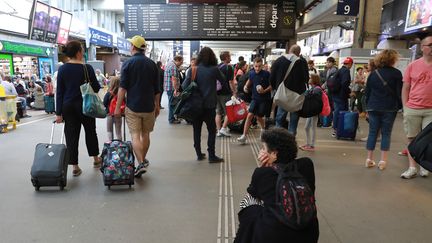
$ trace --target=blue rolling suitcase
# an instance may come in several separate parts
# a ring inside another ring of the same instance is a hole
[[[45,110],[45,112],[50,114],[55,112],[55,109],[54,96],[44,96]]]
[[[338,121],[336,133],[336,138],[338,139],[355,140],[357,129],[358,127],[359,113],[357,112],[341,111],[338,116]]]

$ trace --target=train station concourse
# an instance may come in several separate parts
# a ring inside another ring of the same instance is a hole
[[[194,243],[426,243],[432,242],[432,102],[432,0],[100,0],[1,0],[0,5],[0,230],[0,242],[11,243],[105,242]]]

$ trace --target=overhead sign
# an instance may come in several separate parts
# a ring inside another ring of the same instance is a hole
[[[278,1],[272,4],[266,3],[257,3],[253,4],[241,3],[215,4],[182,3],[178,4],[143,4],[143,0],[125,0],[125,26],[126,37],[131,37],[135,35],[141,35],[150,40],[205,40],[226,39],[231,40],[235,39],[242,40],[280,40],[292,38],[295,33],[296,8],[294,0]]]
[[[90,43],[102,46],[111,47],[113,46],[113,37],[111,34],[103,32],[99,30],[89,27],[89,37]]]
[[[45,4],[40,2],[36,2],[33,19],[32,28],[30,39],[41,41],[44,41],[47,29],[47,24],[49,17],[49,6]]]
[[[119,50],[126,51],[126,52],[130,51],[130,42],[123,38],[119,37],[117,37],[117,47]]]
[[[57,43],[57,38],[59,31],[60,22],[62,14],[62,10],[52,7],[50,7],[49,13],[49,17],[47,25],[46,33],[45,38],[45,42],[53,43]]]
[[[17,33],[22,35],[29,36],[29,21],[32,9],[34,4],[34,0],[19,0],[21,1],[13,0],[2,0],[0,3],[0,30]]]
[[[30,45],[21,43],[17,43],[8,41],[0,41],[0,51],[2,52],[18,54],[24,55],[41,56],[52,56],[53,54],[53,50],[52,52],[51,48],[33,45]]]
[[[63,12],[61,18],[59,30],[58,34],[57,43],[62,44],[66,44],[68,40],[69,34],[72,18],[72,14],[71,14],[67,12]]]
[[[357,16],[359,12],[359,4],[360,0],[338,0],[337,7],[337,15],[352,16]]]

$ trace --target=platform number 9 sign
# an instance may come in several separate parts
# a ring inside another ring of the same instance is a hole
[[[357,16],[359,11],[359,4],[360,0],[338,0],[337,9],[337,15],[352,16]]]

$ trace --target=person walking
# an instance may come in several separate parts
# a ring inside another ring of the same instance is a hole
[[[120,117],[114,117],[115,107],[116,107],[117,99],[114,99],[117,97],[120,84],[120,77],[118,76],[114,76],[110,77],[110,87],[109,91],[105,94],[103,101],[103,103],[106,109],[108,115],[107,116],[107,128],[108,140],[110,141],[114,139],[114,133],[113,126],[115,126],[115,129],[116,139],[123,140],[122,133],[122,118]]]
[[[65,130],[66,144],[70,154],[70,160],[69,164],[73,165],[72,176],[78,176],[83,172],[78,164],[78,149],[81,125],[85,128],[85,137],[88,155],[93,157],[94,161],[93,164],[95,168],[101,167],[101,159],[98,157],[99,153],[99,148],[98,139],[96,131],[96,123],[95,118],[89,117],[82,113],[82,95],[79,87],[86,82],[86,76],[89,77],[91,86],[96,93],[101,89],[100,85],[96,78],[95,73],[92,66],[83,62],[84,51],[80,41],[69,41],[63,49],[63,53],[70,59],[69,62],[61,66],[58,71],[56,97],[56,123],[65,122]]]
[[[159,75],[159,87],[161,92],[160,95],[159,106],[160,104],[160,109],[164,109],[165,108],[161,105],[162,97],[164,89],[164,81],[163,83],[164,77],[164,72],[163,65],[161,61],[158,61],[157,64]]]
[[[375,166],[376,164],[373,158],[373,155],[379,132],[382,134],[381,149],[381,157],[377,167],[382,171],[386,168],[388,160],[388,152],[390,148],[392,128],[401,103],[402,73],[394,67],[398,60],[399,56],[398,51],[387,49],[380,52],[375,58],[375,63],[378,68],[373,72],[369,74],[365,93],[366,99],[367,109],[369,120],[369,132],[366,146],[367,152],[365,167],[370,168]]]
[[[150,146],[150,134],[154,128],[155,121],[159,114],[160,110],[159,102],[160,97],[159,82],[159,72],[156,64],[149,58],[144,55],[146,46],[145,38],[137,35],[132,38],[127,40],[131,43],[131,52],[133,56],[124,62],[122,66],[120,78],[120,87],[118,93],[116,108],[114,114],[115,117],[121,117],[121,105],[127,93],[125,114],[127,123],[132,139],[132,144],[138,163],[135,173],[135,177],[139,178],[146,172],[149,165],[149,161],[146,157]]]
[[[174,117],[175,101],[176,97],[180,95],[180,78],[178,69],[183,63],[183,56],[175,56],[173,60],[167,63],[164,72],[164,88],[167,93],[169,100],[169,109],[168,120],[170,124],[180,124],[181,122]]]
[[[199,53],[196,63],[196,73],[195,80],[192,80],[192,68],[187,72],[185,80],[183,84],[183,89],[189,86],[192,81],[196,82],[203,98],[203,113],[196,119],[192,122],[193,128],[194,146],[198,161],[204,160],[206,156],[201,150],[201,136],[202,124],[206,123],[208,134],[207,148],[208,154],[208,159],[210,163],[217,163],[225,161],[216,155],[215,151],[216,133],[215,112],[217,100],[216,80],[221,80],[224,78],[217,66],[217,59],[212,49],[208,47],[203,47]]]
[[[225,78],[218,80],[217,89],[217,95],[216,120],[216,124],[218,132],[217,137],[225,136],[230,137],[231,135],[228,129],[228,123],[229,123],[226,111],[226,103],[230,100],[233,95],[236,96],[237,91],[235,87],[234,80],[234,72],[233,68],[230,63],[231,61],[231,55],[229,51],[224,51],[220,54],[220,58],[222,62],[218,65],[220,71],[221,71]]]
[[[421,41],[421,48],[423,55],[421,58],[411,63],[406,70],[403,77],[402,100],[404,108],[404,122],[408,140],[412,141],[422,129],[432,122],[432,40],[432,35],[430,34]],[[415,177],[417,174],[416,162],[408,152],[409,164],[409,168],[401,174],[401,178],[409,179]],[[420,176],[425,177],[429,176],[429,172],[422,167],[420,167]]]

